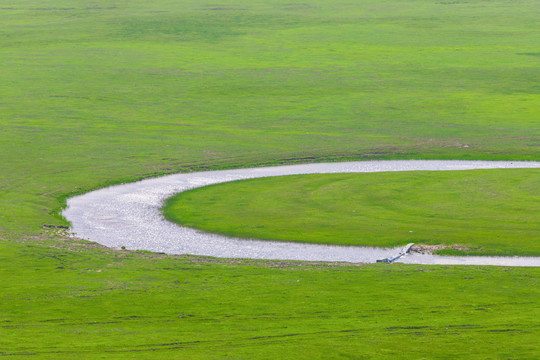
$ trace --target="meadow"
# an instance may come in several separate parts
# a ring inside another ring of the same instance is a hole
[[[141,252],[113,251],[77,242],[50,247],[50,240],[44,244],[28,243],[0,243],[0,284],[2,288],[0,306],[0,357],[11,359],[263,359],[273,358],[294,359],[457,359],[538,359],[539,269],[465,266],[347,265],[268,261],[222,260],[192,257],[177,257]]]
[[[430,245],[444,245],[449,248],[438,251],[445,254],[507,256],[519,255],[532,256],[540,254],[540,206],[538,169],[501,169],[451,172],[426,172],[303,175],[264,178],[231,182],[199,188],[183,192],[169,199],[163,210],[166,218],[182,225],[220,234],[236,237],[346,245],[396,247],[412,243]]]
[[[388,159],[471,159],[540,160],[538,123],[540,42],[536,1],[319,0],[297,3],[283,0],[157,1],[0,0],[0,282],[0,355],[12,358],[136,358],[263,358],[277,354],[293,357],[339,357],[468,358],[539,358],[533,339],[538,338],[538,271],[534,269],[386,266],[336,266],[301,264],[268,267],[266,262],[236,262],[107,250],[70,238],[43,225],[68,226],[58,214],[67,197],[111,184],[174,172],[317,161]],[[301,279],[303,275],[310,286],[288,289],[286,284]],[[170,344],[165,352],[154,352],[157,344]],[[352,329],[361,329],[357,338],[349,338]],[[215,339],[229,344],[220,349]]]

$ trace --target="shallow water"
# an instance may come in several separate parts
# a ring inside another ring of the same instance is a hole
[[[215,171],[171,175],[125,184],[113,186],[68,199],[63,215],[72,224],[71,231],[78,237],[90,240],[110,247],[143,250],[173,254],[188,254],[232,258],[359,262],[370,263],[399,254],[401,248],[388,249],[350,246],[339,246],[237,239],[206,233],[171,223],[163,218],[160,209],[165,199],[179,192],[207,185],[249,178],[318,173],[348,173],[426,170],[460,170],[506,168],[540,168],[540,162],[425,160],[404,160],[400,161],[376,161],[312,164]],[[495,265],[514,266],[540,266],[540,257],[458,257],[409,254],[398,259],[397,262],[423,264]]]

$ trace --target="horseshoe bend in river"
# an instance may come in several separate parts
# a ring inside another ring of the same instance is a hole
[[[398,257],[403,248],[377,248],[350,246],[343,246],[237,239],[182,227],[165,220],[160,211],[163,202],[169,197],[179,192],[207,185],[244,179],[273,176],[322,173],[351,173],[426,170],[462,170],[508,168],[540,168],[540,162],[498,161],[416,160],[397,160],[393,161],[375,161],[309,164],[177,174],[143,180],[138,182],[112,186],[68,199],[63,215],[72,224],[71,231],[78,237],[90,240],[109,247],[146,250],[171,254],[187,254],[229,258],[240,258],[319,261],[335,261],[373,263],[378,260]],[[421,264],[530,266],[540,266],[540,257],[439,256],[424,254],[406,254],[395,261],[404,263]]]

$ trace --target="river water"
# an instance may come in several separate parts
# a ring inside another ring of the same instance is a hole
[[[393,161],[374,161],[310,164],[176,174],[108,187],[68,199],[63,215],[72,224],[71,229],[75,236],[115,248],[125,247],[134,250],[146,250],[171,254],[189,254],[228,258],[241,258],[320,261],[334,261],[372,263],[384,258],[391,258],[399,254],[401,248],[377,248],[250,240],[231,238],[182,227],[165,220],[160,211],[164,201],[169,197],[179,192],[207,185],[250,178],[319,173],[350,173],[427,170],[438,171],[507,168],[540,168],[540,162],[425,160],[397,160]],[[540,266],[540,257],[471,257],[439,256],[420,254],[408,254],[399,258],[397,262],[420,264],[490,265],[514,266]]]

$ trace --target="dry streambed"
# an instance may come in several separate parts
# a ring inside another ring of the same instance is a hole
[[[160,209],[165,199],[179,192],[202,186],[230,181],[260,177],[323,173],[348,173],[427,170],[436,171],[507,168],[540,168],[540,162],[425,160],[404,160],[400,161],[372,161],[297,165],[178,174],[113,186],[68,199],[68,205],[62,214],[72,225],[71,230],[75,235],[110,247],[146,250],[174,254],[190,254],[229,258],[242,258],[321,261],[372,262],[386,258],[395,259],[403,249],[399,248],[388,249],[350,246],[341,246],[235,239],[178,226],[163,219]],[[420,264],[530,266],[540,266],[540,257],[478,257],[438,256],[413,252],[399,257],[396,262]]]

